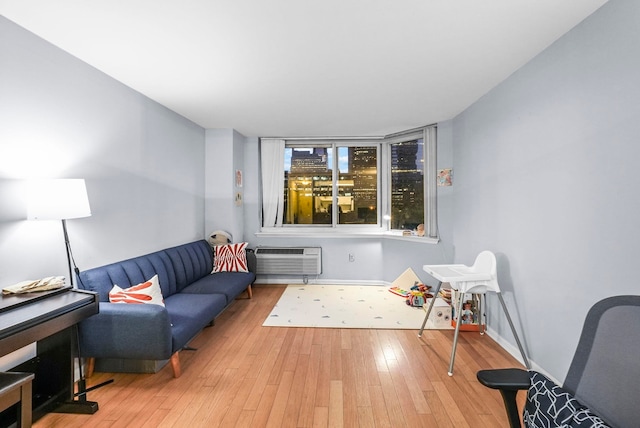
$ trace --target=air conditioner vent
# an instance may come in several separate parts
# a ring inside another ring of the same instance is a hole
[[[280,254],[278,255],[287,254],[297,254],[301,255],[304,254],[305,249],[303,248],[260,248],[259,251],[262,254]]]
[[[271,274],[294,275],[298,274],[305,275],[319,275],[321,272],[321,247],[257,247],[255,252],[257,261],[257,274]]]

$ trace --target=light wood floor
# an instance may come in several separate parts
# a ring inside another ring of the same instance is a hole
[[[174,379],[169,365],[156,374],[120,374],[96,373],[88,382],[88,386],[113,378],[116,382],[89,393],[89,400],[99,402],[99,411],[93,415],[47,414],[33,425],[37,428],[56,427],[251,427],[502,427],[508,426],[499,392],[481,387],[474,376],[478,369],[522,366],[487,336],[469,332],[460,333],[454,377],[446,375],[454,331],[427,330],[420,340],[416,330],[390,330],[281,328],[260,326],[285,288],[259,285],[254,287],[253,299],[237,299],[216,321],[215,326],[205,329],[191,344],[198,351],[181,351],[182,377]]]

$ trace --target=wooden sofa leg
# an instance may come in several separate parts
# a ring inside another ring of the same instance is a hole
[[[176,352],[171,356],[170,361],[173,372],[174,378],[177,378],[181,376],[181,372],[179,356],[179,352]]]
[[[251,299],[252,297],[252,287],[250,284],[247,288],[248,298]]]
[[[93,374],[95,369],[95,359],[94,357],[90,357],[86,359],[86,363],[85,376],[86,378],[90,378]]]

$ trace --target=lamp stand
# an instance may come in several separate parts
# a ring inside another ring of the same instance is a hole
[[[67,260],[70,284],[73,288],[74,285],[72,265],[72,258],[73,258],[69,239],[67,229],[66,223],[66,219],[61,219],[65,243]],[[73,264],[75,265],[75,261]]]
[[[86,387],[86,380],[84,376],[82,359],[80,349],[80,345],[78,329],[78,325],[76,323],[71,331],[74,338],[77,355],[79,377],[77,391],[74,395],[78,399],[73,399],[62,404],[54,410],[57,413],[94,414],[98,409],[98,402],[88,401],[86,394],[90,391],[101,387],[114,381],[111,379],[89,388]],[[66,219],[61,219],[65,243],[69,276],[70,285],[75,288],[74,273],[79,275],[79,270],[76,265],[71,248],[66,223]]]

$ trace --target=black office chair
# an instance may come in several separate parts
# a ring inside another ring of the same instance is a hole
[[[640,389],[640,296],[625,295],[606,298],[595,304],[587,314],[578,345],[563,386],[559,387],[538,372],[515,369],[482,370],[477,373],[478,380],[487,387],[500,390],[506,407],[511,428],[521,427],[516,401],[517,390],[528,390],[523,415],[524,426],[531,428],[561,426],[598,427],[640,427],[640,399],[637,393]]]

